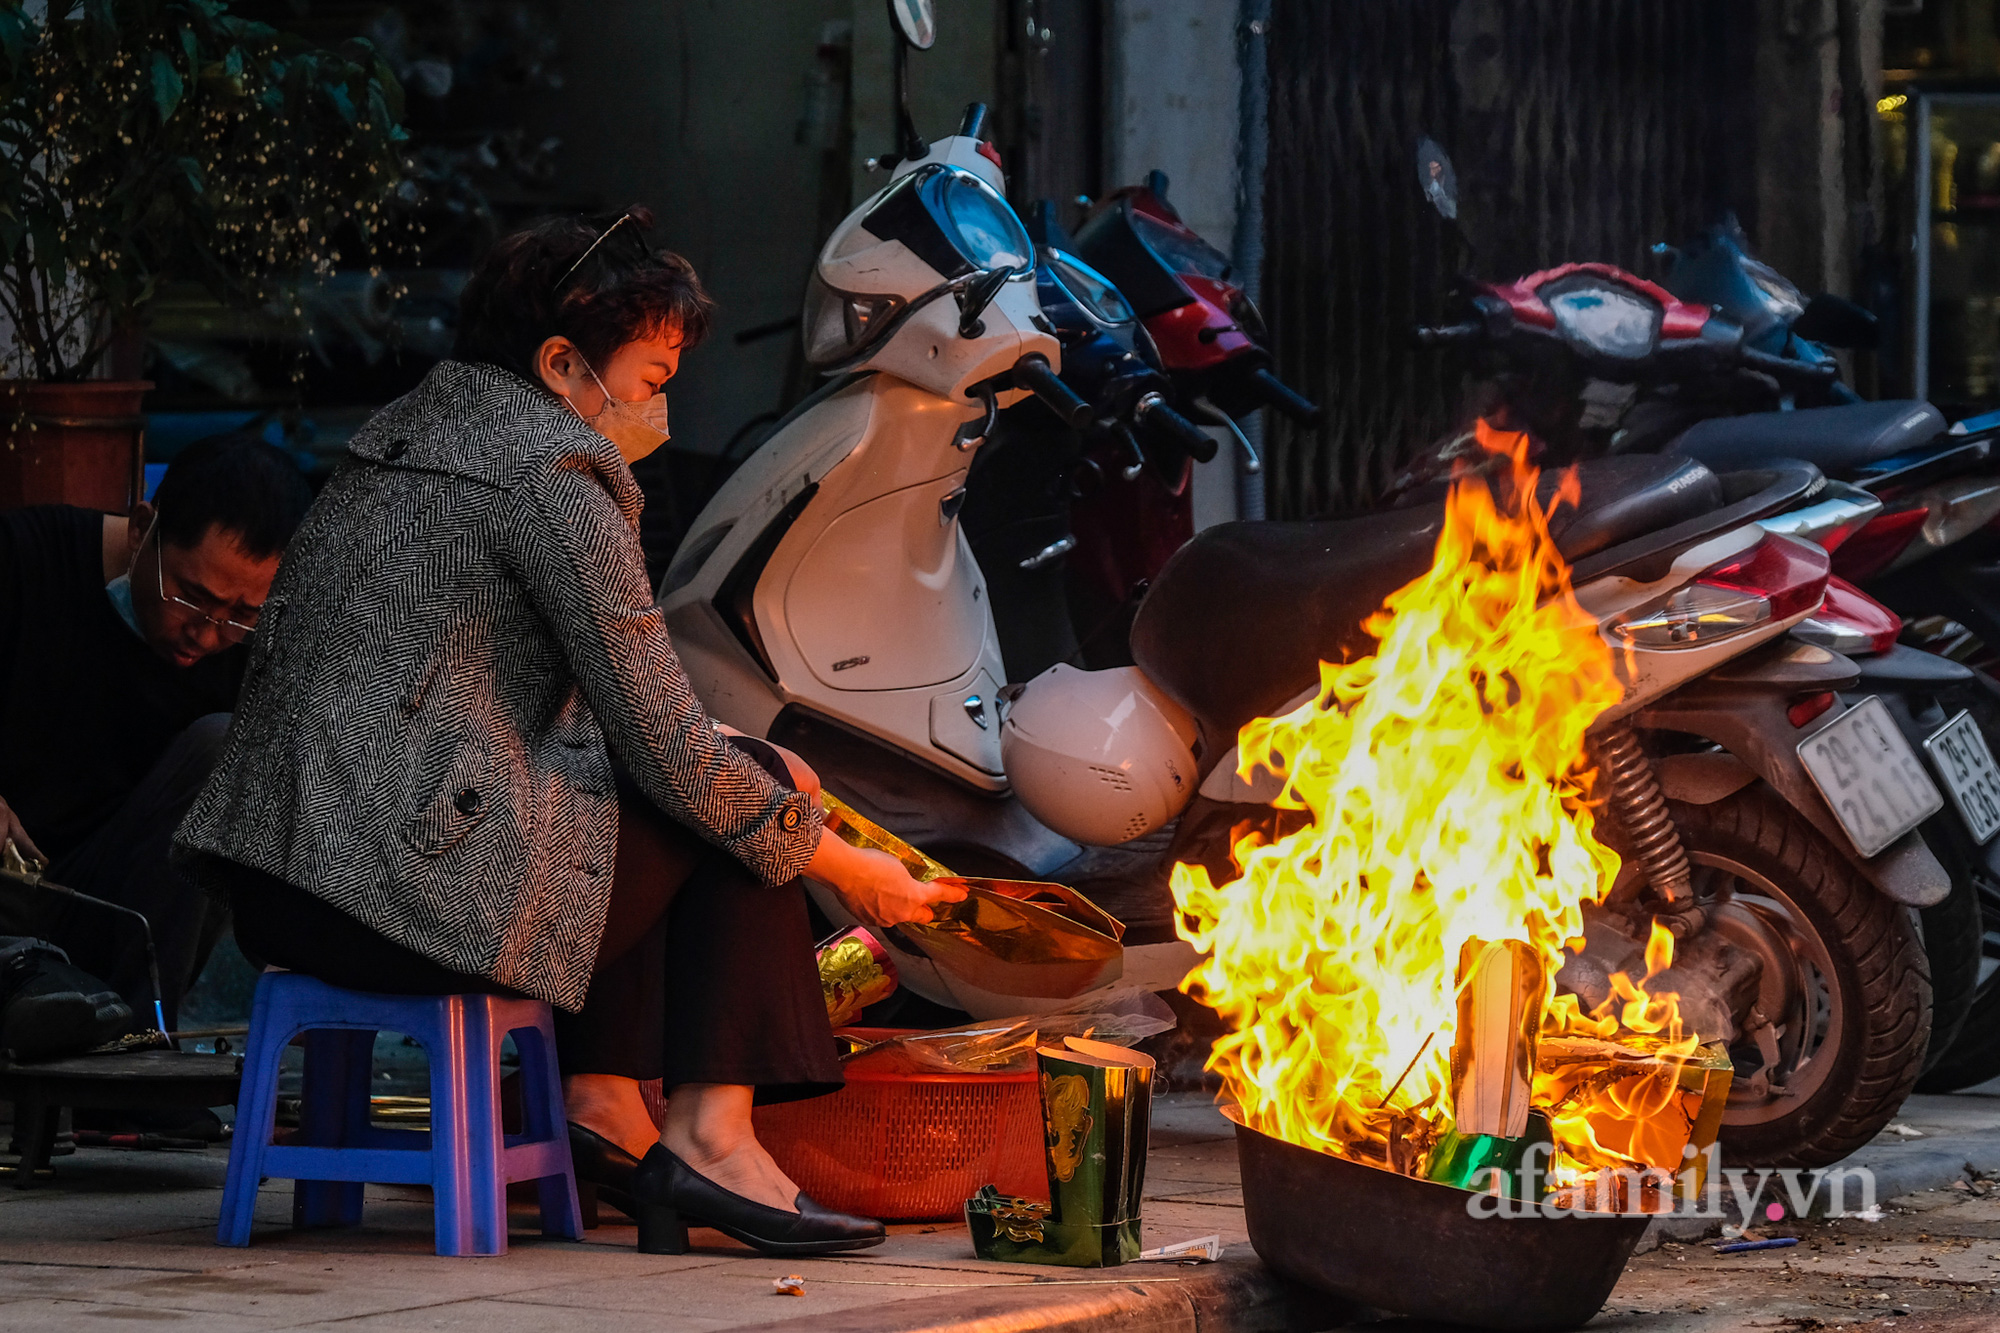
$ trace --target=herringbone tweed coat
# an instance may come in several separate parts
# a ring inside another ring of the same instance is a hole
[[[176,860],[200,878],[214,856],[282,878],[431,960],[575,1010],[582,1006],[603,925],[615,858],[617,801],[610,751],[656,804],[775,884],[799,874],[816,850],[822,818],[806,796],[788,792],[716,734],[678,661],[648,590],[636,531],[643,498],[617,450],[543,389],[495,367],[446,362],[363,426],[287,549],[255,635],[242,693],[219,765],[176,834]]]

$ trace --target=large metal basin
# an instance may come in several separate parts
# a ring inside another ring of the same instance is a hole
[[[1225,1112],[1236,1122],[1246,1220],[1253,1246],[1266,1265],[1290,1278],[1368,1306],[1430,1320],[1496,1329],[1551,1330],[1576,1328],[1592,1318],[1607,1300],[1649,1219],[1630,1215],[1569,1216],[1538,1205],[1512,1205],[1526,1216],[1472,1217],[1467,1191],[1366,1166],[1283,1142],[1243,1125],[1232,1107]]]

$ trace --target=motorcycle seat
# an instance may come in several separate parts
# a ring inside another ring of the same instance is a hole
[[[1272,714],[1318,681],[1318,663],[1349,661],[1374,649],[1361,624],[1393,592],[1429,569],[1443,521],[1445,482],[1407,507],[1358,516],[1301,521],[1231,522],[1207,528],[1176,552],[1157,575],[1137,613],[1130,638],[1135,661],[1155,683],[1195,715],[1211,745],[1234,736],[1247,720]],[[1580,502],[1557,510],[1550,524],[1559,552],[1572,561],[1715,509],[1723,502],[1721,484],[1707,468],[1689,459],[1637,456],[1587,461],[1579,465]],[[1550,472],[1541,483],[1545,501],[1558,481]]]
[[[1668,446],[1667,453],[1695,458],[1720,471],[1757,467],[1775,459],[1790,458],[1812,463],[1830,476],[1840,476],[1880,460],[1895,456],[1932,441],[1946,430],[1946,420],[1935,406],[1920,400],[1888,400],[1710,419],[1690,427]]]

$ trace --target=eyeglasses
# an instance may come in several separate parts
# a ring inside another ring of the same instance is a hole
[[[627,223],[633,223],[635,229],[631,234],[637,238],[642,254],[650,256],[651,252],[637,230],[637,221],[630,212],[622,215],[601,233],[575,262],[563,274],[551,288],[552,295],[559,292],[562,288],[592,254]]]
[[[262,609],[257,607],[252,613],[252,623],[244,623],[230,619],[218,619],[196,604],[164,591],[164,573],[163,538],[159,538],[160,522],[157,510],[147,538],[155,539],[156,559],[156,584],[161,600],[192,613],[212,627],[226,640],[237,641],[255,632],[256,613]]]

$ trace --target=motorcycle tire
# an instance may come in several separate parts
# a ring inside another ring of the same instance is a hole
[[[1978,887],[1956,857],[1940,851],[1940,858],[1952,875],[1952,891],[1943,902],[1920,910],[1919,917],[1932,983],[1932,1021],[1922,1074],[1915,1088],[1920,1092],[1936,1091],[1929,1083],[1929,1075],[1945,1062],[1966,1025],[1980,990],[1983,924]]]
[[[1725,1161],[1755,1166],[1810,1168],[1834,1163],[1868,1142],[1896,1115],[1920,1074],[1929,1031],[1931,991],[1927,960],[1911,912],[1881,894],[1817,828],[1769,787],[1760,782],[1709,805],[1669,804],[1697,878],[1697,892],[1728,886],[1731,895],[1711,913],[1712,925],[1765,956],[1764,997],[1780,1030],[1779,1082],[1770,1080],[1762,1055],[1746,1040],[1731,1050],[1739,1066],[1719,1136]]]
[[[1916,1090],[1925,1093],[1948,1093],[1971,1088],[2000,1077],[2000,968],[1978,985],[1969,1013],[1943,1059],[1927,1069]],[[1991,889],[1981,895],[1984,954],[2000,958],[2000,894]]]

